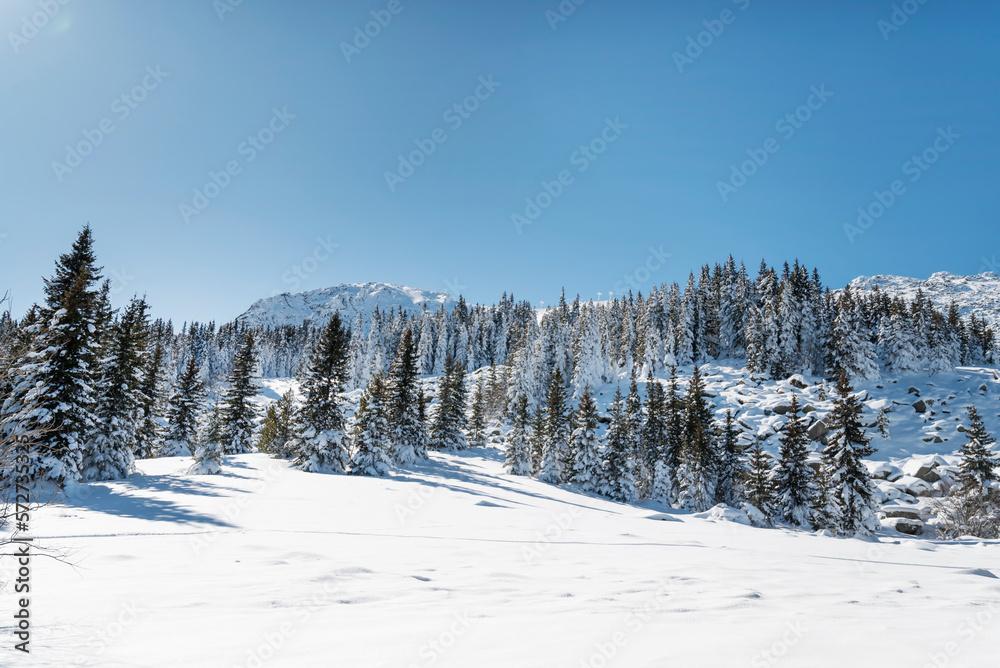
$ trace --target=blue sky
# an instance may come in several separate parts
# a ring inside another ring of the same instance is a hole
[[[382,281],[462,293],[471,301],[493,303],[504,290],[534,302],[554,300],[562,287],[585,298],[686,279],[689,270],[734,255],[755,272],[759,261],[803,260],[836,287],[861,274],[890,273],[924,277],[935,271],[974,274],[1000,253],[998,172],[1000,80],[999,5],[989,2],[808,2],[748,0],[705,2],[516,1],[368,0],[362,2],[160,1],[5,0],[0,7],[0,150],[0,255],[2,287],[12,289],[17,314],[41,296],[41,280],[84,223],[90,223],[118,305],[134,292],[147,294],[155,314],[181,320],[231,320],[259,297],[349,282]],[[857,226],[859,207],[877,215]]]

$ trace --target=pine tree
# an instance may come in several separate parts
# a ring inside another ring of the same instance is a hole
[[[221,409],[221,423],[223,447],[223,454],[243,454],[251,452],[254,448],[253,432],[257,411],[255,404],[250,401],[256,394],[258,388],[255,381],[255,338],[252,330],[247,330],[244,334],[233,360],[233,367],[228,379],[228,388],[223,394]]]
[[[486,415],[486,405],[485,388],[482,376],[480,376],[473,396],[469,423],[469,437],[468,439],[470,447],[483,447],[485,443]]]
[[[294,415],[290,448],[295,457],[295,466],[307,472],[339,473],[344,471],[349,461],[346,440],[344,419],[340,396],[349,381],[349,360],[351,333],[344,326],[339,314],[335,312],[321,334],[302,373],[300,388],[303,402]]]
[[[199,367],[193,355],[188,360],[184,371],[179,377],[169,403],[168,414],[169,428],[163,445],[157,456],[191,456],[197,441],[199,412],[204,393],[204,389],[199,377]]]
[[[852,394],[853,390],[845,374],[840,374],[837,384],[837,396],[828,418],[831,429],[827,447],[823,450],[824,461],[837,502],[839,513],[835,523],[838,533],[849,535],[856,534],[869,535],[881,527],[875,512],[875,490],[869,475],[861,460],[875,452],[869,445],[870,439],[866,434],[861,421],[862,406],[859,399]]]
[[[649,372],[647,376],[646,386],[647,390],[645,413],[640,432],[638,441],[639,487],[644,496],[652,497],[659,464],[661,479],[666,474],[665,449],[667,441],[667,432],[665,398],[662,386]]]
[[[743,448],[739,441],[740,431],[737,427],[735,416],[732,410],[727,410],[718,437],[719,461],[719,468],[715,494],[717,503],[723,503],[732,507],[738,507],[744,498],[744,488],[743,484],[746,474]]]
[[[387,385],[388,390],[390,439],[392,446],[392,459],[398,465],[406,466],[426,457],[427,439],[426,429],[419,416],[419,376],[417,368],[417,350],[411,327],[406,327],[399,344],[396,356],[391,367]]]
[[[786,414],[787,419],[780,436],[779,458],[774,471],[774,485],[776,512],[776,518],[800,527],[810,525],[811,503],[815,495],[814,473],[807,463],[809,453],[806,421],[800,414],[800,406],[797,396],[793,393],[789,410]]]
[[[105,309],[106,291],[97,291],[101,268],[97,267],[89,225],[79,234],[70,252],[59,257],[53,277],[45,281],[46,304],[39,313],[37,322],[26,331],[32,343],[15,366],[16,382],[3,407],[2,431],[15,440],[33,434],[25,468],[26,476],[32,480],[49,480],[60,486],[77,481],[80,475],[80,466],[88,438],[98,421],[93,412],[95,379],[100,351],[100,315]]]
[[[527,476],[531,474],[530,445],[528,434],[530,417],[526,395],[520,395],[516,402],[512,428],[508,436],[504,467],[507,472],[513,475]]]
[[[461,364],[453,361],[449,355],[445,361],[445,374],[439,378],[437,412],[431,429],[430,440],[430,447],[439,450],[462,450],[468,447],[464,429],[466,424],[465,371]]]
[[[584,491],[588,492],[597,490],[601,480],[602,459],[600,450],[601,444],[597,435],[598,421],[597,407],[588,387],[585,387],[577,410],[576,427],[572,434],[570,450],[573,456],[572,469],[570,481]]]
[[[837,531],[837,519],[840,514],[839,506],[828,469],[824,464],[814,473],[814,487],[813,494],[810,504],[810,513],[812,528],[816,530],[822,530]]]
[[[542,460],[539,480],[556,484],[568,481],[572,474],[572,461],[569,448],[570,432],[569,417],[566,404],[567,400],[562,373],[557,365],[551,373],[546,399],[546,412],[545,443],[542,453]]]
[[[139,397],[140,402],[138,424],[136,433],[135,458],[140,459],[154,457],[164,435],[160,421],[163,408],[164,394],[163,387],[166,352],[161,342],[157,341],[142,372]]]
[[[351,463],[350,474],[378,477],[388,475],[391,462],[387,449],[389,430],[387,417],[388,411],[385,401],[386,388],[381,376],[375,376],[369,383],[361,398],[352,433],[354,453]]]
[[[714,503],[717,474],[716,449],[712,411],[706,401],[704,388],[698,368],[695,367],[685,398],[684,420],[685,424],[685,439],[680,459],[678,504],[684,508],[690,508],[698,512],[708,510]]]
[[[543,459],[543,454],[547,446],[547,429],[548,423],[544,405],[539,404],[532,415],[530,441],[530,461],[532,474],[536,476],[540,475],[542,471]]]
[[[618,388],[610,408],[611,422],[605,435],[602,486],[600,492],[607,497],[618,501],[631,502],[637,497],[637,492],[629,450],[629,425],[620,388]]]
[[[141,406],[140,371],[145,363],[145,352],[148,334],[147,303],[140,299],[133,299],[123,313],[111,327],[101,364],[101,374],[96,390],[95,415],[99,421],[88,444],[82,462],[81,478],[85,481],[112,480],[123,479],[135,470],[134,451],[137,441],[138,419]]]
[[[774,498],[772,482],[772,456],[762,449],[758,440],[750,451],[748,461],[745,482],[746,496],[747,502],[759,511],[769,520],[773,517],[774,509]]]
[[[288,458],[294,454],[291,445],[293,433],[294,401],[291,388],[281,396],[279,400],[268,405],[267,411],[262,425],[258,449],[276,458]]]
[[[209,411],[202,427],[198,432],[197,443],[194,453],[194,461],[187,473],[191,475],[212,475],[220,473],[224,452],[224,409],[218,402]]]
[[[991,451],[989,446],[995,443],[995,439],[986,430],[982,418],[975,406],[971,405],[967,408],[969,425],[964,432],[967,441],[959,450],[957,454],[961,457],[959,481],[964,493],[982,493],[985,489],[998,480],[996,470],[1000,465],[1000,459]]]

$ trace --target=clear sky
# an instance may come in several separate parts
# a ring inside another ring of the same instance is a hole
[[[259,297],[350,282],[383,281],[463,294],[471,301],[493,303],[505,289],[521,299],[553,301],[562,287],[585,298],[686,279],[688,270],[735,255],[755,273],[759,261],[803,260],[836,287],[861,274],[977,273],[999,255],[1000,5],[991,2],[894,2],[721,0],[711,2],[374,0],[336,2],[241,0],[4,0],[0,5],[0,283],[13,291],[16,314],[41,297],[41,278],[88,222],[119,305],[133,292],[146,293],[157,316],[227,322]],[[858,227],[859,206],[876,215]]]

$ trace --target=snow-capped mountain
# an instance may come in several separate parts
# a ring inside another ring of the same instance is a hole
[[[946,311],[953,299],[958,306],[963,318],[973,314],[985,320],[995,330],[1000,330],[1000,274],[991,272],[970,276],[955,275],[947,272],[936,272],[926,280],[890,275],[881,275],[870,277],[861,276],[853,280],[850,285],[853,290],[871,290],[877,286],[881,290],[893,296],[897,295],[909,300],[916,296],[918,289],[922,289],[925,296],[931,300],[937,308]]]
[[[383,312],[388,312],[394,308],[418,314],[425,304],[428,309],[435,310],[443,305],[449,310],[455,303],[448,293],[431,291],[379,282],[345,284],[294,294],[286,293],[259,300],[236,319],[241,323],[256,326],[300,325],[305,322],[323,324],[336,312],[340,313],[342,319],[350,326],[360,312],[367,324],[376,308]]]

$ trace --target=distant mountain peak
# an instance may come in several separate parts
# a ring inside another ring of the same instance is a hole
[[[1000,331],[1000,274],[990,271],[976,275],[964,276],[942,271],[933,273],[928,279],[921,279],[891,275],[863,276],[854,279],[849,286],[854,290],[868,291],[876,288],[892,296],[898,296],[911,300],[916,296],[918,289],[940,310],[948,310],[952,301],[956,303],[962,316],[967,317],[973,314],[984,320],[996,330]]]
[[[381,313],[400,309],[412,314],[420,312],[424,306],[435,311],[443,305],[448,310],[456,303],[448,293],[432,291],[380,282],[343,284],[299,293],[285,293],[258,300],[236,320],[241,323],[256,326],[300,325],[306,322],[321,325],[326,323],[334,312],[339,312],[343,320],[349,325],[353,324],[359,312],[367,325],[376,307]]]

